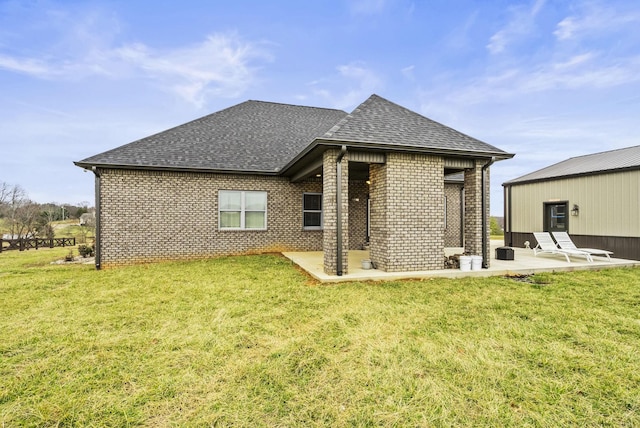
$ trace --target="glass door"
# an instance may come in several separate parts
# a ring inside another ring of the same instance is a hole
[[[559,203],[544,203],[544,231],[550,232],[557,231],[561,231],[568,232],[568,219],[567,202],[563,202]]]

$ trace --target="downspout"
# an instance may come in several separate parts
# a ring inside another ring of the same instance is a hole
[[[337,275],[342,277],[343,269],[342,257],[343,253],[342,248],[342,179],[342,168],[341,166],[342,160],[347,151],[347,146],[342,144],[341,151],[336,160],[336,187],[336,209],[337,221],[336,225],[337,255]]]
[[[510,223],[511,211],[511,187],[508,185],[503,185],[503,194],[504,208],[503,206],[504,214],[504,223],[505,245],[511,248],[512,244],[511,227]]]
[[[483,257],[482,266],[485,269],[489,267],[488,258],[489,255],[487,249],[487,220],[486,205],[487,207],[486,198],[486,172],[489,167],[495,162],[495,157],[492,157],[490,161],[482,167],[481,174],[481,207],[482,215],[481,213],[482,221],[482,259]]]
[[[463,185],[460,190],[460,223],[459,225],[461,233],[460,234],[460,246],[464,248],[465,229],[464,225],[465,215],[465,194],[464,185]]]
[[[509,236],[509,247],[513,246],[513,240],[512,219],[512,185],[508,185],[508,211],[509,215],[508,216],[509,220],[508,224]]]
[[[95,208],[96,212],[95,215],[96,219],[95,230],[95,266],[97,270],[101,270],[101,219],[100,221],[101,213],[101,174],[99,170],[94,166],[91,171],[95,174]]]

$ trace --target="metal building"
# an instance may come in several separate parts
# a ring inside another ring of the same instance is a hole
[[[528,240],[532,246],[536,243],[532,233],[538,231],[567,231],[578,246],[605,249],[615,252],[613,257],[640,260],[640,146],[626,148],[571,158],[504,183],[505,245],[520,247]]]

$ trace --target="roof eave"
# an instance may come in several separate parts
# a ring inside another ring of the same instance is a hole
[[[415,146],[405,146],[376,142],[367,142],[325,138],[319,138],[314,141],[282,168],[281,173],[284,175],[298,162],[316,148],[320,146],[337,147],[344,145],[351,147],[362,149],[367,149],[385,152],[420,153],[426,153],[447,156],[465,157],[489,159],[493,158],[497,161],[513,158],[515,154],[508,153],[501,151],[496,152],[480,151],[472,151],[452,149],[443,149]]]
[[[73,162],[77,166],[87,170],[91,170],[99,168],[102,169],[140,170],[149,171],[187,172],[196,173],[209,173],[234,174],[270,175],[275,176],[280,174],[280,170],[275,171],[230,169],[214,168],[183,167],[169,166],[150,166],[142,165],[120,164],[92,163],[80,161]]]
[[[517,179],[505,182],[501,185],[504,187],[515,185],[529,184],[543,182],[559,180],[564,179],[576,178],[614,173],[636,170],[640,170],[640,166],[631,166],[633,167],[628,167],[611,169],[594,171],[564,175],[561,175],[534,179],[520,180]]]

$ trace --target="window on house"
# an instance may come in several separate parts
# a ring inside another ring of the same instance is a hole
[[[259,191],[219,191],[219,225],[220,229],[236,230],[266,230],[267,201],[267,193]]]
[[[321,229],[323,224],[322,199],[322,193],[303,193],[303,227],[306,229]]]

